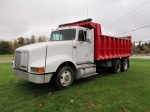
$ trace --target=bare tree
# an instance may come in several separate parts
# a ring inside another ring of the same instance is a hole
[[[25,38],[25,44],[28,45],[32,42],[31,41],[29,38]]]
[[[34,35],[32,35],[31,38],[31,44],[37,43],[36,42],[36,40]]]
[[[47,42],[48,40],[49,39],[45,37],[47,36],[39,36],[39,39],[38,37],[37,42],[40,42],[38,43],[43,42]]]
[[[19,48],[17,47],[21,47],[20,46],[17,40],[15,40],[14,43],[14,49]]]

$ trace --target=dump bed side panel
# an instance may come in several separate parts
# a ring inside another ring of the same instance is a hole
[[[128,57],[131,55],[131,36],[119,38],[114,37],[110,36],[102,35],[98,35],[96,36],[95,37],[95,41],[94,45],[95,43],[94,52],[94,60],[100,60],[111,59],[115,58]]]

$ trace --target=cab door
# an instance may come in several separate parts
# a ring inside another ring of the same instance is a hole
[[[77,42],[77,54],[76,52],[77,59],[77,63],[83,63],[88,62],[89,57],[88,52],[88,42],[86,42],[87,35],[87,31],[85,30],[79,30]]]

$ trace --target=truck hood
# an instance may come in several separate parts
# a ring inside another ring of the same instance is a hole
[[[27,64],[28,63],[30,63],[30,65],[38,66],[39,64],[36,63],[40,63],[40,65],[45,66],[45,60],[50,59],[52,57],[56,57],[54,56],[59,57],[64,56],[64,55],[70,58],[72,58],[72,49],[73,49],[72,45],[72,41],[49,41],[51,42],[46,42],[34,44],[29,45],[21,47],[17,49],[16,50],[16,54],[19,53],[17,54],[21,53],[21,63],[23,63],[28,60]]]
[[[51,52],[55,53],[54,52],[56,53],[57,51],[56,50],[60,51],[60,48],[62,50],[66,50],[69,48],[67,47],[72,48],[72,41],[55,41],[51,42],[52,41],[48,42],[44,42],[40,43],[32,44],[17,48],[16,51],[30,51],[28,52],[33,51],[34,51],[34,50],[42,48],[46,48],[46,45],[50,51],[47,51],[53,53]]]
[[[41,48],[42,47],[50,44],[52,42],[44,42],[40,43],[32,44],[21,47],[17,48],[16,51],[28,51]]]

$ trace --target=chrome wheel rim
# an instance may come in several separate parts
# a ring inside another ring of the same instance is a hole
[[[60,82],[62,86],[68,86],[71,82],[71,75],[70,71],[64,71],[61,76],[60,78]]]
[[[121,66],[118,62],[117,67],[117,72],[120,72]]]
[[[127,70],[127,66],[128,66],[126,62],[124,64],[124,69]]]

